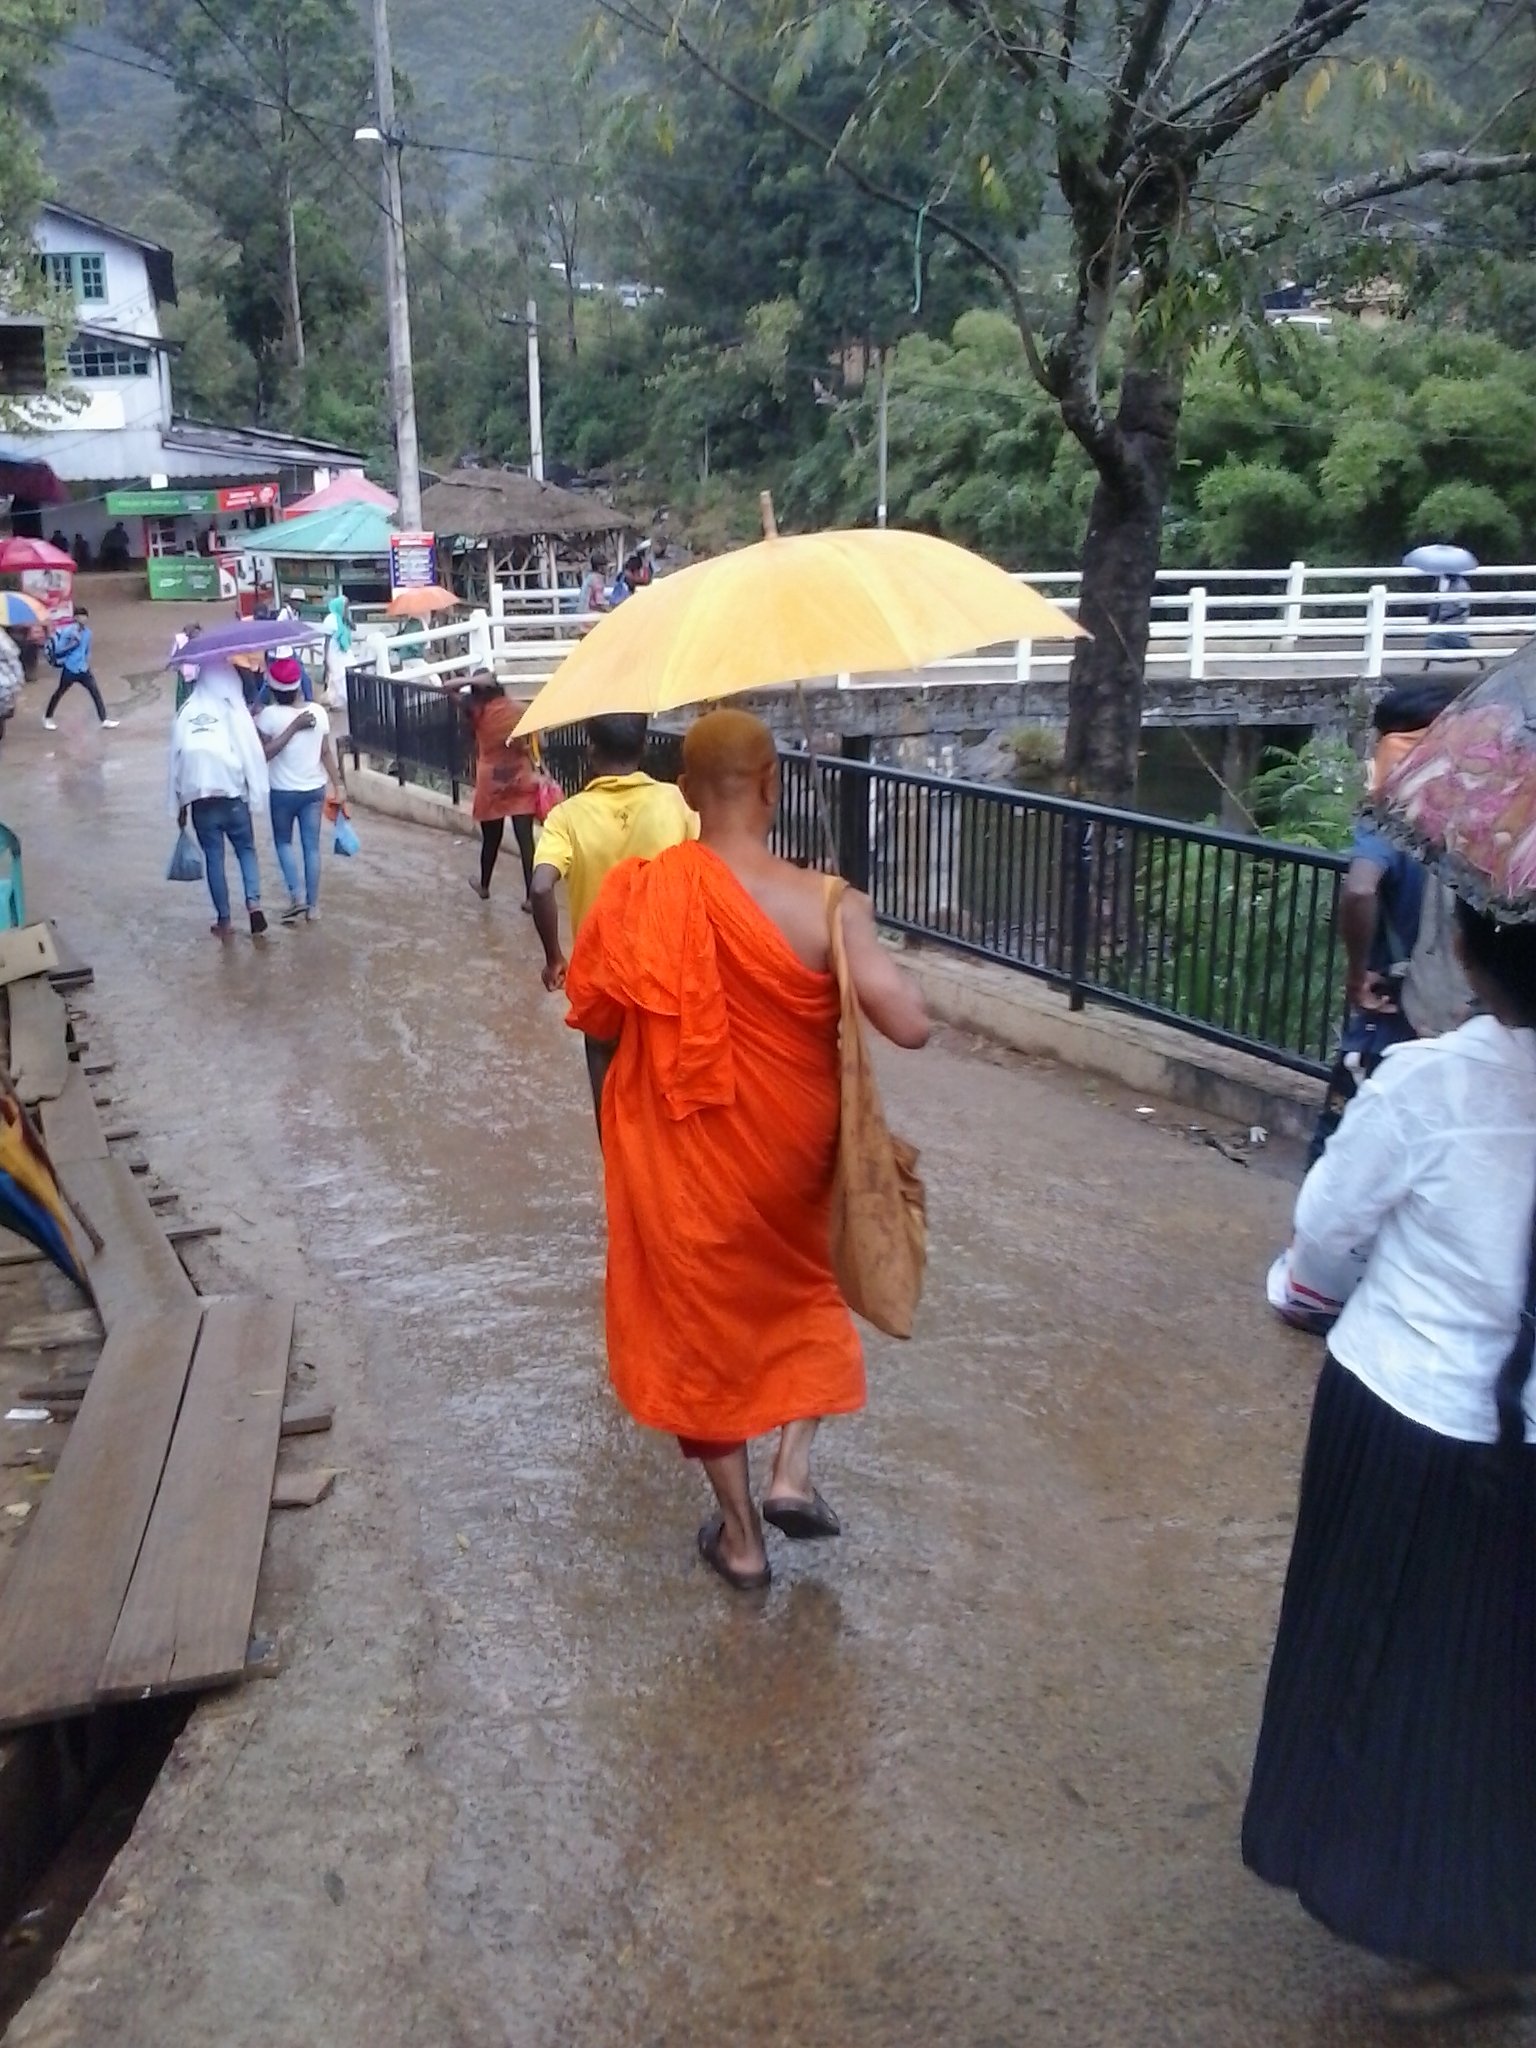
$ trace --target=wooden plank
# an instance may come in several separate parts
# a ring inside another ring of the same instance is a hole
[[[178,1223],[173,1221],[166,1225],[166,1234],[169,1241],[174,1244],[207,1239],[220,1236],[222,1232],[222,1225],[201,1223]]]
[[[327,1432],[333,1427],[334,1409],[330,1404],[299,1400],[285,1406],[282,1413],[281,1434],[283,1438]]]
[[[292,1301],[228,1300],[209,1304],[157,1499],[98,1685],[102,1699],[123,1699],[230,1682],[244,1671],[275,1470],[294,1319]]]
[[[53,935],[46,924],[35,924],[23,928],[0,931],[0,987],[22,979],[48,973],[60,965]]]
[[[50,978],[57,988],[76,988],[90,984],[94,978],[93,968],[80,957],[65,935],[60,930],[56,920],[48,920],[58,964],[50,973]]]
[[[62,1172],[68,1200],[81,1209],[104,1241],[103,1248],[91,1258],[86,1270],[102,1320],[109,1332],[119,1321],[134,1320],[196,1299],[194,1288],[127,1164],[111,1157],[74,1163]]]
[[[76,1161],[87,1159],[105,1159],[108,1155],[107,1139],[87,1082],[77,1067],[71,1066],[62,1091],[56,1100],[45,1102],[41,1114],[43,1137],[55,1166],[62,1169]]]
[[[102,1332],[95,1310],[87,1308],[48,1313],[13,1324],[7,1329],[3,1342],[3,1349],[18,1351],[47,1351],[100,1342]]]
[[[10,1016],[10,1069],[19,1097],[29,1107],[61,1096],[71,1067],[65,1035],[66,1021],[62,999],[42,976],[14,983],[7,992]]]
[[[58,1374],[47,1380],[24,1385],[17,1390],[15,1400],[22,1404],[44,1402],[55,1399],[82,1399],[93,1376],[94,1368],[75,1370]]]
[[[161,1481],[198,1334],[199,1310],[193,1305],[121,1328],[110,1334],[86,1398],[0,1593],[0,1729],[88,1709],[95,1701],[101,1667],[113,1637]]]
[[[279,1472],[274,1480],[270,1505],[274,1510],[312,1507],[328,1497],[338,1475],[335,1468],[316,1467]]]

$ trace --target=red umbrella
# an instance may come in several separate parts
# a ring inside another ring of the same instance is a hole
[[[27,536],[11,535],[0,541],[0,573],[13,573],[35,569],[66,569],[72,571],[77,567],[70,555],[46,542]]]

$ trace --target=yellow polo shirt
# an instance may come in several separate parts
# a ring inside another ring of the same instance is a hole
[[[565,882],[573,937],[595,902],[604,880],[614,866],[628,857],[651,858],[674,845],[699,837],[699,822],[675,785],[658,782],[641,771],[627,775],[596,777],[581,792],[557,805],[545,822],[536,849],[536,864],[553,866]]]

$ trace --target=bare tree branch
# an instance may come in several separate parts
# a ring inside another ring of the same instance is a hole
[[[1352,179],[1339,180],[1318,193],[1315,212],[1317,218],[1329,218],[1361,205],[1432,185],[1447,186],[1493,182],[1512,177],[1536,174],[1536,149],[1495,156],[1475,156],[1459,150],[1426,151],[1395,169],[1384,169]]]
[[[1209,82],[1163,117],[1168,127],[1183,125],[1196,110],[1248,81],[1254,74],[1277,74],[1277,85],[1285,83],[1312,56],[1340,37],[1366,11],[1370,0],[1337,0],[1308,17],[1308,9],[1301,8],[1285,32],[1238,65]]]
[[[1170,41],[1156,72],[1146,89],[1145,102],[1147,106],[1155,105],[1158,97],[1171,78],[1182,55],[1213,4],[1213,0],[1194,0],[1188,16]]]
[[[1079,0],[1065,0],[1063,12],[1058,60],[1058,76],[1063,86],[1068,82],[1072,69],[1079,27]]]
[[[1141,10],[1130,37],[1116,93],[1100,164],[1107,174],[1117,169],[1122,159],[1134,116],[1153,66],[1175,0],[1142,0]]]
[[[1536,175],[1536,150],[1493,156],[1475,156],[1459,150],[1426,151],[1400,165],[1337,181],[1319,191],[1308,209],[1288,209],[1274,220],[1243,232],[1236,245],[1251,253],[1275,245],[1302,224],[1331,219],[1365,205],[1434,185],[1449,187],[1469,183],[1488,183],[1519,176]]]

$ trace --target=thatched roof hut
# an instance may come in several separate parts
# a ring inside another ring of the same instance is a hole
[[[456,589],[474,603],[489,603],[492,581],[514,588],[550,587],[558,580],[580,582],[589,554],[600,551],[617,572],[625,530],[624,515],[597,494],[568,490],[513,470],[457,469],[422,493],[422,524],[438,536]]]

